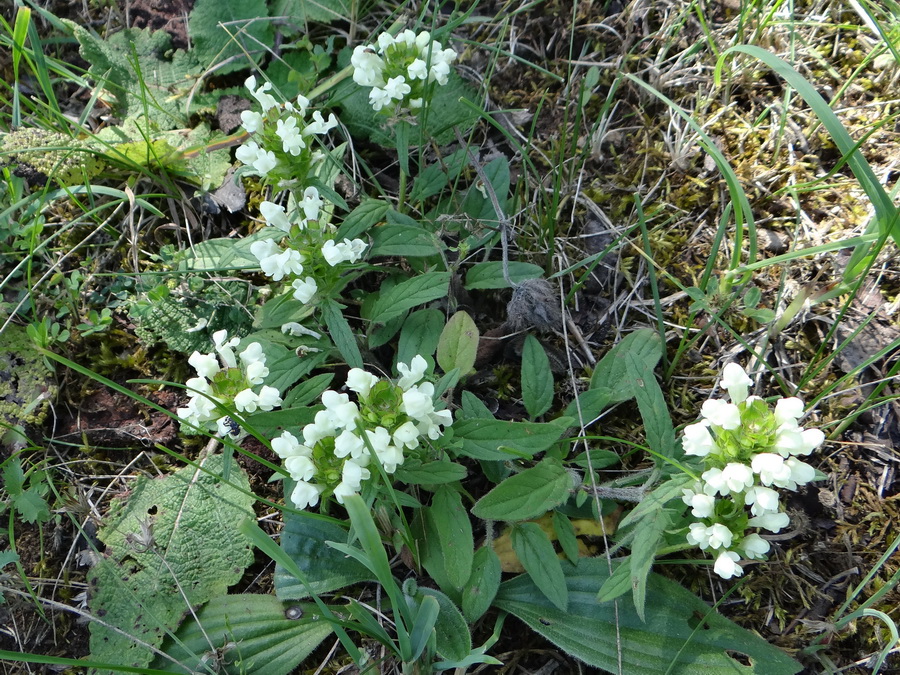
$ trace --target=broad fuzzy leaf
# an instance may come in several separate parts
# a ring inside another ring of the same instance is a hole
[[[475,362],[479,340],[479,332],[477,327],[469,314],[463,311],[458,311],[449,319],[442,332],[437,347],[437,362],[446,373],[456,368],[463,376],[471,371]]]
[[[561,612],[542,594],[526,574],[502,584],[494,605],[514,615],[562,649],[590,665],[626,675],[691,675],[697,673],[708,675],[792,675],[801,669],[801,665],[762,639],[714,612],[706,603],[680,586],[656,574],[651,574],[648,580],[646,602],[653,610],[647,614],[647,623],[641,621],[630,602],[623,598],[616,604],[596,602],[597,590],[609,574],[608,563],[604,558],[586,558],[576,567],[562,562],[569,598],[568,611]],[[618,670],[617,643],[621,646],[622,670]],[[749,659],[751,665],[741,665]]]
[[[512,528],[511,539],[513,548],[519,560],[527,573],[546,598],[550,600],[559,610],[566,611],[568,604],[568,591],[560,560],[557,556],[552,544],[544,531],[536,523],[519,523]]]
[[[507,460],[514,456],[529,457],[546,450],[557,441],[565,431],[570,418],[560,418],[551,423],[516,422],[479,418],[466,418],[455,423],[453,428],[455,437],[463,441],[461,454],[484,460]]]
[[[379,296],[372,308],[370,319],[373,323],[385,323],[414,307],[446,296],[449,291],[450,273],[446,272],[430,272],[410,278],[397,284]]]
[[[526,520],[543,514],[567,499],[572,485],[572,478],[557,460],[547,458],[535,466],[508,478],[494,488],[478,501],[472,509],[473,514],[482,519],[511,521]]]
[[[537,417],[548,411],[552,404],[554,395],[554,380],[547,355],[540,343],[533,335],[527,335],[522,354],[521,373],[521,384],[523,401],[528,412],[532,417]]]
[[[468,514],[463,505],[459,493],[449,487],[440,487],[435,494],[430,509],[432,521],[436,529],[443,553],[446,572],[451,582],[457,587],[463,587],[471,575],[474,550],[472,529]]]
[[[503,263],[499,261],[489,261],[474,265],[467,272],[464,285],[467,290],[508,288],[510,286],[503,274]],[[540,266],[529,263],[510,261],[508,265],[508,274],[511,282],[517,284],[529,279],[540,278],[544,271]]]

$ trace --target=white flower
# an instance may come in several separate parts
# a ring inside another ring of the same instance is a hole
[[[689,531],[686,537],[689,544],[696,546],[704,550],[709,547],[709,536],[708,529],[703,523],[691,523],[689,527]]]
[[[282,148],[284,152],[297,157],[306,146],[306,144],[302,137],[301,132],[298,126],[297,118],[293,116],[289,116],[286,120],[282,119],[277,120],[276,127],[276,133],[282,141]]]
[[[246,366],[245,370],[245,374],[247,381],[254,385],[262,384],[270,372],[264,361],[257,361]]]
[[[329,240],[322,246],[321,253],[328,264],[333,267],[344,261],[344,252],[340,244],[335,244],[334,240]]]
[[[727,548],[731,546],[733,534],[729,528],[723,524],[716,523],[708,528],[707,533],[709,537],[708,543],[710,548],[716,549],[721,548]]]
[[[309,99],[301,94],[296,97],[298,113],[299,112],[301,117],[304,117],[308,108],[310,103]]]
[[[788,424],[794,427],[797,427],[797,420],[803,415],[804,407],[802,400],[796,397],[778,399],[776,403],[774,411],[776,422],[780,425]]]
[[[237,368],[237,363],[232,348],[237,346],[241,342],[239,338],[235,337],[228,339],[226,330],[221,330],[212,334],[216,352],[228,368]]]
[[[348,373],[346,381],[347,387],[352,391],[356,392],[360,397],[364,398],[368,396],[370,389],[379,381],[378,377],[360,368],[352,368]]]
[[[251,252],[260,262],[265,259],[278,255],[282,249],[273,239],[268,238],[266,239],[253,242],[250,247]]]
[[[266,357],[262,349],[262,345],[258,342],[252,342],[238,355],[245,366],[251,365],[258,362],[266,363]]]
[[[707,455],[716,447],[712,436],[709,430],[709,422],[706,420],[686,426],[683,431],[684,437],[682,444],[685,454],[702,457]]]
[[[692,515],[697,518],[709,518],[714,514],[715,501],[714,497],[703,493],[696,493],[690,490],[685,489],[683,499],[684,503],[692,508]]]
[[[784,461],[784,466],[790,470],[790,481],[798,485],[804,485],[815,479],[815,471],[812,466],[792,457]],[[796,485],[786,485],[790,489],[794,489]]]
[[[318,505],[320,494],[325,487],[299,480],[291,495],[291,500],[297,509],[304,509],[308,507]]]
[[[304,441],[307,446],[312,447],[323,438],[335,435],[335,429],[328,411],[323,410],[318,412],[314,418],[314,422],[306,425],[303,430]]]
[[[288,233],[290,232],[292,226],[286,215],[284,207],[269,201],[263,201],[260,205],[259,209],[265,220],[268,225]]]
[[[386,105],[390,104],[391,100],[391,96],[383,88],[375,87],[369,92],[369,102],[372,106],[373,110],[377,112],[381,110]]]
[[[258,88],[256,87],[257,81],[253,74],[245,80],[244,84],[254,97],[258,101],[264,112],[278,105],[274,97],[266,92],[272,88],[271,82],[265,82]]]
[[[359,45],[355,47],[351,57],[351,64],[354,68],[353,77],[354,81],[361,86],[374,86],[383,83],[382,74],[384,67],[384,63],[378,55],[368,47],[363,45]]]
[[[251,252],[259,261],[261,271],[275,281],[279,281],[289,274],[300,275],[303,271],[302,263],[304,259],[301,253],[293,249],[282,250],[271,238],[266,240],[254,242],[250,248]]]
[[[411,421],[407,421],[399,427],[393,433],[393,440],[395,445],[409,449],[413,449],[419,446],[418,437],[419,433],[415,424]]]
[[[203,354],[195,350],[187,361],[196,371],[199,375],[205,378],[212,379],[220,370],[220,366],[218,361],[214,355],[210,354]]]
[[[318,220],[320,210],[324,203],[320,197],[317,188],[311,186],[304,189],[304,196],[301,204],[306,220]]]
[[[330,130],[338,126],[338,121],[333,113],[330,114],[326,123],[320,111],[315,111],[312,116],[314,121],[305,127],[302,133],[306,136],[316,134],[325,134]]]
[[[266,411],[270,411],[274,408],[281,405],[282,401],[278,389],[266,385],[261,388],[258,397],[258,403],[260,410]]]
[[[740,365],[732,362],[727,364],[723,369],[722,384],[727,391],[733,404],[739,404],[747,399],[748,389],[753,383],[751,379]]]
[[[287,322],[281,326],[281,332],[295,337],[304,336],[310,336],[317,340],[321,338],[321,335],[315,331],[309,329],[297,322]]]
[[[743,572],[742,567],[736,563],[740,557],[737,553],[730,551],[723,551],[718,556],[714,565],[714,572],[724,579],[728,579],[741,576]]]
[[[389,431],[383,427],[379,426],[372,430],[366,430],[366,435],[370,445],[375,454],[379,456],[386,452],[387,448],[391,442],[391,437]]]
[[[397,467],[398,466],[403,464],[404,460],[402,449],[392,444],[387,446],[383,452],[377,455],[380,462],[387,473],[391,474],[395,472]]]
[[[404,391],[416,384],[424,377],[428,367],[427,361],[421,355],[417,355],[411,360],[409,365],[401,363],[397,363],[397,369],[401,376],[397,383]]]
[[[212,390],[210,383],[203,377],[198,377],[194,378],[187,379],[186,385],[187,389],[195,391],[189,391],[189,395],[193,397],[202,394],[209,394]]]
[[[264,122],[263,117],[260,113],[248,110],[244,110],[240,115],[242,122],[241,126],[250,134],[257,132],[263,127]]]
[[[395,38],[388,32],[381,33],[377,39],[378,48],[380,52],[383,52],[396,42]]]
[[[293,456],[309,456],[311,452],[310,448],[300,444],[298,439],[294,435],[287,431],[283,431],[281,435],[273,439],[271,443],[272,450],[283,460]]]
[[[432,395],[434,386],[427,382],[420,385],[416,385],[412,386],[403,393],[402,400],[402,411],[412,418],[421,421],[428,419],[430,414],[434,411]]]
[[[341,434],[336,437],[334,454],[339,458],[350,456],[355,459],[367,453],[364,441],[352,431],[349,429],[344,429]]]
[[[384,87],[384,91],[392,98],[399,101],[402,100],[405,95],[411,92],[411,87],[407,84],[404,76],[400,75],[389,79]]]
[[[370,478],[370,471],[351,460],[347,460],[344,464],[342,472],[342,482],[334,489],[334,495],[338,502],[343,504],[343,499],[347,496],[357,493],[361,486],[361,481]]]
[[[250,141],[237,149],[236,156],[242,163],[253,166],[257,173],[264,176],[277,165],[277,160],[273,152],[261,149],[256,142]]]
[[[768,513],[758,516],[749,519],[747,525],[750,527],[755,527],[768,530],[774,533],[778,533],[782,529],[790,524],[790,518],[786,513],[780,512]]]
[[[732,430],[737,429],[740,425],[740,411],[736,405],[719,399],[711,399],[704,402],[701,408],[701,415],[715,425],[727,430]]]
[[[767,487],[759,486],[755,486],[746,491],[745,498],[745,503],[751,505],[751,513],[755,516],[762,515],[768,512],[774,512],[778,511],[779,505],[779,497],[777,491]]]
[[[430,413],[427,418],[420,420],[417,426],[420,435],[426,436],[432,440],[439,438],[442,434],[441,426],[449,426],[452,422],[452,413],[448,410],[443,410]]]
[[[317,468],[310,457],[302,455],[294,455],[285,459],[284,464],[292,479],[296,481],[308,481],[315,477]]]
[[[790,468],[784,465],[784,458],[777,454],[773,453],[760,453],[753,457],[751,464],[752,471],[759,475],[759,480],[762,485],[768,486],[774,484],[783,486],[785,482],[790,480],[791,473]]]
[[[728,493],[722,474],[722,470],[718,468],[713,468],[704,472],[701,476],[703,483],[703,491],[707,494],[713,496],[721,492],[724,496]],[[721,490],[726,490],[725,493]]]
[[[730,493],[738,493],[742,492],[747,488],[753,485],[754,479],[752,468],[742,463],[733,462],[726,465],[722,471],[721,477]]]
[[[739,548],[743,551],[746,558],[753,559],[764,559],[770,548],[770,543],[763,539],[757,534],[753,533],[745,537],[741,542]]]
[[[304,280],[296,279],[292,282],[293,294],[294,299],[304,304],[308,303],[315,294],[318,288],[315,280],[311,277],[306,277]]]
[[[407,74],[411,80],[416,79],[425,80],[428,76],[428,68],[426,62],[421,59],[416,59],[407,68]]]
[[[238,393],[234,398],[234,404],[238,411],[242,412],[253,413],[259,408],[259,396],[249,388]]]

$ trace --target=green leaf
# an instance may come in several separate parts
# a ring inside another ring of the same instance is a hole
[[[427,509],[422,509],[416,516],[411,524],[416,548],[419,554],[419,561],[438,586],[454,600],[459,600],[461,589],[451,582],[446,572],[444,559],[432,513]]]
[[[533,417],[537,417],[548,411],[552,404],[554,393],[554,380],[547,355],[540,343],[534,336],[528,335],[525,341],[522,354],[521,375],[521,385],[524,404],[529,414]]]
[[[14,457],[7,461],[3,469],[3,473],[4,487],[10,495],[14,497],[22,494],[24,490],[25,477],[20,458]]]
[[[34,487],[29,489],[13,497],[13,506],[24,522],[29,523],[46,522],[50,517],[50,512],[49,507],[46,501],[38,492]]]
[[[467,476],[466,468],[459,464],[448,461],[436,461],[418,464],[417,460],[409,459],[402,466],[398,467],[395,473],[395,477],[399,482],[412,485],[437,485],[450,483],[462,480]]]
[[[577,566],[579,559],[579,549],[578,542],[574,528],[568,516],[558,511],[553,511],[553,526],[562,549],[568,559],[572,564]]]
[[[465,375],[472,370],[475,362],[479,339],[479,331],[469,314],[464,311],[458,311],[448,321],[441,334],[437,348],[437,362],[446,373],[458,367],[460,374]]]
[[[471,623],[477,621],[490,607],[499,587],[501,579],[501,567],[499,559],[491,546],[483,546],[474,553],[472,573],[462,592],[462,608],[465,618]]]
[[[552,544],[544,531],[535,523],[518,523],[512,528],[511,537],[512,547],[527,573],[540,591],[560,610],[564,612],[568,606],[568,591],[560,560],[557,556]]]
[[[421,596],[428,597],[435,599],[440,607],[440,611],[434,626],[436,641],[436,648],[439,655],[445,659],[454,661],[461,660],[470,654],[472,648],[471,635],[466,621],[456,606],[448,596],[437,590],[420,586],[417,593]]]
[[[625,353],[626,372],[632,387],[644,424],[647,441],[650,448],[667,458],[673,458],[675,453],[675,433],[662,391],[657,382],[652,367],[648,367],[646,362],[641,360],[633,353]],[[662,463],[660,459],[655,458],[657,465]]]
[[[343,20],[350,15],[350,9],[349,0],[276,0],[273,9],[273,16],[290,17],[290,20],[302,26],[306,26],[307,22],[330,23]]]
[[[559,461],[551,458],[546,458],[538,464],[508,478],[494,488],[478,501],[472,509],[474,515],[485,520],[502,520],[507,521],[526,520],[543,514],[566,500],[572,487],[572,478]]]
[[[92,659],[122,666],[146,667],[154,656],[146,645],[159,646],[168,632],[176,629],[188,606],[199,605],[216,596],[225,594],[229,586],[237,582],[254,559],[248,540],[236,530],[245,517],[253,517],[251,506],[254,500],[247,477],[239,466],[232,463],[229,484],[220,478],[225,464],[221,455],[205,458],[201,469],[189,466],[163,478],[153,480],[141,478],[134,483],[127,501],[115,504],[98,536],[107,546],[102,560],[90,570],[89,579],[92,588],[90,610],[112,626],[128,627],[124,635],[96,622],[90,623]]]
[[[197,0],[190,15],[188,26],[194,55],[203,66],[223,64],[216,69],[219,74],[230,73],[247,67],[247,56],[258,61],[267,53],[262,46],[271,44],[273,39],[272,22],[267,19],[269,15],[265,0]],[[258,79],[257,86],[264,83]]]
[[[640,520],[636,528],[632,544],[632,552],[629,559],[630,565],[630,583],[633,593],[633,600],[635,609],[640,619],[645,620],[645,607],[647,584],[647,580],[659,546],[663,539],[664,532],[672,523],[664,510],[659,509],[649,516]]]
[[[414,356],[421,355],[427,359],[435,353],[444,324],[444,314],[437,309],[422,309],[410,314],[405,321],[399,337],[397,352],[397,363],[409,364]]]
[[[414,307],[447,296],[449,290],[450,272],[429,272],[398,283],[386,292],[379,295],[373,306],[370,318],[371,322],[385,323]]]
[[[652,329],[645,328],[634,331],[614,346],[598,363],[591,378],[591,389],[602,389],[611,392],[610,404],[625,401],[634,396],[630,380],[627,375],[625,356],[631,354],[644,364],[649,370],[653,370],[661,357],[663,346],[658,332]]]
[[[364,198],[360,204],[344,219],[335,236],[335,241],[341,241],[345,238],[352,239],[359,237],[383,220],[390,207],[388,203],[382,200]]]
[[[284,511],[284,529],[281,536],[281,547],[299,567],[306,577],[312,592],[320,594],[343,588],[359,582],[374,579],[374,574],[354,559],[348,557],[326,545],[327,541],[347,542],[347,531],[337,525],[309,514],[295,513]],[[274,583],[277,596],[284,600],[295,600],[309,597],[309,592],[306,585],[285,570],[280,564],[275,567]],[[286,495],[289,486],[286,481]]]
[[[385,225],[375,229],[370,256],[430,257],[440,254],[434,236],[420,226],[396,225]]]
[[[502,261],[489,261],[474,265],[467,272],[464,287],[468,290],[491,289],[501,289],[510,287],[503,275]],[[514,261],[510,261],[508,265],[508,271],[511,283],[517,284],[529,279],[540,278],[545,270],[539,266],[534,264]]]
[[[419,659],[433,633],[435,624],[440,613],[440,606],[435,598],[429,595],[422,594],[418,599],[419,605],[410,632],[410,654],[408,660],[415,661]]]
[[[422,201],[439,193],[453,180],[458,176],[467,158],[467,148],[460,148],[442,160],[428,166],[418,174],[409,195],[409,202],[415,202]]]
[[[333,299],[327,299],[321,306],[323,320],[335,345],[347,364],[352,368],[363,368],[363,360],[355,337],[342,313],[342,308]]]
[[[459,493],[445,485],[436,491],[429,509],[443,553],[446,573],[451,583],[458,588],[464,586],[471,574],[474,549],[472,529],[468,514],[463,506]]]
[[[463,441],[462,454],[478,459],[489,460],[508,460],[511,456],[530,457],[539,452],[546,450],[556,442],[565,431],[570,418],[560,418],[551,423],[516,422],[479,418],[466,418],[453,423],[454,437]]]
[[[212,648],[223,663],[233,664],[227,672],[250,672],[260,675],[286,675],[299,665],[333,630],[313,603],[284,603],[272,596],[244,594],[215,597],[194,616],[189,615],[173,637],[166,638],[161,650],[185,666],[181,667],[158,655],[151,667],[173,673],[188,673],[205,672],[205,666],[211,665]]]
[[[5,551],[0,551],[0,569],[10,564],[18,562],[20,558],[19,558],[18,554],[11,550]]]
[[[300,407],[306,406],[317,400],[324,391],[329,388],[334,378],[334,373],[324,373],[303,381],[291,390],[284,399],[283,404],[283,408]]]
[[[502,585],[494,604],[522,620],[534,630],[570,654],[593,666],[625,675],[663,675],[667,673],[702,673],[706,675],[793,675],[801,670],[801,665],[757,636],[712,611],[706,603],[677,584],[655,574],[649,575],[647,591],[647,604],[654,609],[643,623],[629,602],[621,598],[618,603],[598,603],[595,598],[597,590],[609,575],[606,558],[584,558],[576,568],[568,563],[562,563],[569,597],[568,611],[562,612],[542,594],[528,575],[522,575]],[[622,670],[618,668],[617,644],[621,646]],[[697,622],[705,619],[701,628]]]
[[[489,195],[479,178],[467,191],[461,205],[461,210],[473,219],[490,223],[498,223],[501,219],[495,210]],[[506,158],[501,156],[490,161],[483,168],[483,172],[492,187],[500,207],[505,211],[509,192],[510,178],[509,162]]]
[[[597,601],[601,603],[608,602],[624,595],[630,590],[632,590],[631,577],[631,564],[630,555],[618,560],[614,566],[612,575],[607,577],[601,586],[597,594]]]
[[[584,469],[591,469],[595,470],[609,467],[619,463],[621,459],[617,452],[599,448],[592,448],[588,451],[582,452],[570,462]],[[588,461],[588,455],[590,458],[590,464]]]

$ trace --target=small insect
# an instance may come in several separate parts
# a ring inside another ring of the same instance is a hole
[[[225,425],[228,427],[230,435],[235,436],[240,435],[241,431],[241,427],[234,419],[230,417],[225,417]]]
[[[542,625],[548,626],[552,625],[552,622],[540,616],[539,621]]]

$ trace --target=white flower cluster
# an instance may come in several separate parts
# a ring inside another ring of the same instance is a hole
[[[319,289],[316,277],[307,275],[303,279],[304,267],[310,256],[319,255],[331,268],[343,262],[357,263],[368,246],[362,239],[346,240],[337,244],[331,239],[321,242],[328,236],[329,226],[320,224],[320,212],[324,204],[316,187],[307,187],[303,193],[303,197],[289,215],[283,206],[269,201],[263,201],[260,205],[260,211],[267,225],[263,233],[272,233],[269,237],[255,241],[249,249],[260,263],[261,271],[275,281],[281,281],[287,277],[294,277],[291,282],[294,298],[304,304],[309,303]]]
[[[272,448],[284,461],[285,467],[297,484],[290,498],[295,507],[302,509],[318,504],[321,495],[331,493],[340,504],[346,496],[359,492],[362,481],[371,478],[369,466],[373,453],[386,472],[391,475],[404,461],[404,451],[418,448],[422,437],[437,439],[444,433],[442,428],[452,424],[452,416],[449,410],[434,410],[434,385],[429,382],[422,382],[428,365],[423,357],[415,356],[409,365],[399,364],[398,369],[402,376],[396,384],[357,368],[349,370],[346,387],[356,394],[357,402],[351,401],[349,395],[330,390],[323,393],[321,400],[325,408],[317,413],[313,423],[306,425],[302,432],[303,443],[287,430],[272,441]]]
[[[269,81],[258,87],[256,77],[251,75],[244,84],[262,108],[261,112],[247,110],[241,113],[242,127],[254,138],[237,149],[236,156],[241,162],[252,167],[255,173],[264,177],[281,164],[302,165],[306,171],[309,166],[323,158],[322,153],[312,149],[311,137],[326,134],[339,123],[332,113],[326,121],[320,111],[313,111],[311,123],[306,118],[310,101],[300,94],[296,100],[296,107],[290,100],[281,105],[269,91],[273,88]]]
[[[451,64],[457,57],[456,51],[451,48],[444,49],[440,42],[432,40],[430,32],[424,31],[417,34],[408,28],[395,38],[386,32],[378,36],[375,48],[362,44],[355,48],[351,58],[354,81],[361,86],[372,88],[369,94],[369,101],[375,111],[385,110],[399,114],[402,110],[415,111],[423,107],[427,85],[434,82],[442,86],[447,84]]]
[[[692,488],[684,490],[683,501],[699,521],[690,525],[686,540],[692,545],[718,552],[714,571],[725,579],[743,574],[737,562],[740,558],[764,559],[770,544],[756,533],[745,534],[746,528],[758,528],[776,533],[789,524],[789,516],[780,510],[778,488],[792,490],[813,480],[816,473],[811,466],[799,460],[798,455],[806,456],[825,441],[825,435],[819,429],[803,429],[797,422],[803,414],[803,402],[795,397],[779,399],[773,412],[760,397],[747,396],[752,381],[738,364],[730,363],[723,370],[722,386],[729,392],[730,402],[710,398],[701,408],[702,420],[684,428],[683,447],[686,454],[703,458],[705,470]],[[750,517],[745,513],[749,506]]]
[[[229,339],[224,329],[213,334],[215,353],[205,354],[195,351],[189,358],[188,363],[196,370],[198,377],[189,379],[186,383],[190,398],[187,406],[177,410],[177,415],[182,419],[198,427],[217,432],[223,436],[227,434],[238,435],[235,431],[235,424],[227,412],[235,410],[242,413],[253,413],[258,410],[269,411],[281,405],[282,401],[278,390],[263,383],[269,372],[261,345],[257,342],[251,343],[236,357],[233,349],[241,341],[236,337]],[[262,384],[258,392],[253,389]]]

